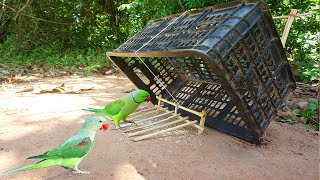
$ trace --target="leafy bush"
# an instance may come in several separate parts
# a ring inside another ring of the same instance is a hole
[[[291,53],[288,58],[291,63],[292,68],[295,75],[303,82],[308,83],[313,81],[319,79],[320,70],[319,65],[319,54],[317,48],[319,47],[319,43],[317,39],[317,35],[309,33],[305,34],[303,34],[298,37],[296,41],[296,42],[300,44],[300,49],[296,48],[292,49]]]
[[[66,67],[74,69],[81,65],[88,72],[92,71],[98,67],[103,66],[107,60],[104,52],[114,49],[145,26],[148,21],[170,15],[190,10],[235,1],[233,0],[178,0],[145,1],[147,0],[95,1],[78,0],[72,1],[33,1],[24,8],[22,13],[18,15],[16,11],[25,5],[25,1],[3,1],[4,4],[0,10],[0,65],[5,63],[11,66],[44,66],[52,68],[57,68]],[[292,67],[298,79],[304,82],[311,82],[319,78],[319,50],[319,42],[316,41],[316,36],[319,31],[319,17],[313,15],[302,18],[296,18],[290,31],[286,46]],[[288,15],[291,9],[298,9],[299,14],[312,11],[316,11],[320,8],[318,0],[266,0],[267,3],[273,16]],[[275,20],[278,32],[282,32],[286,22],[286,18],[281,20]]]
[[[86,49],[70,48],[63,52],[59,51],[59,45],[55,43],[49,45],[45,45],[39,46],[27,52],[28,51],[17,52],[13,45],[12,38],[8,38],[4,43],[0,44],[0,65],[9,69],[13,69],[17,67],[28,67],[32,69],[37,67],[41,67],[44,69],[54,69],[67,68],[72,74],[76,71],[84,71],[85,74],[89,74],[97,69],[110,65],[110,62],[105,55],[104,51],[98,50],[91,48]]]
[[[291,111],[296,115],[301,117],[299,118],[304,121],[308,124],[312,124],[315,125],[316,128],[319,129],[319,113],[317,112],[319,108],[318,104],[318,100],[314,98],[309,98],[309,103],[308,107],[304,108],[305,107],[299,107],[302,109],[295,109]]]

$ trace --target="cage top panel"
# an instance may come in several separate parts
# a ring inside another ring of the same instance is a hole
[[[198,50],[207,52],[211,49],[217,48],[218,52],[220,47],[228,47],[233,45],[237,40],[241,39],[241,35],[248,30],[268,7],[261,1],[241,1],[239,2],[231,3],[217,6],[213,6],[170,16],[149,22],[144,28],[119,47],[113,52],[118,53],[153,52],[188,50]]]

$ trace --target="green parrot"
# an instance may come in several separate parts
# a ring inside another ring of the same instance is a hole
[[[78,169],[78,165],[93,147],[93,142],[97,130],[108,130],[107,118],[95,116],[87,119],[82,126],[77,134],[71,137],[58,147],[49,151],[45,152],[44,154],[30,157],[26,159],[42,159],[42,160],[34,164],[26,166],[12,170],[1,173],[0,172],[0,176],[16,172],[27,170],[43,168],[48,167],[54,165],[59,165],[67,169],[71,169],[75,173],[84,174],[88,174],[89,172],[82,171]]]
[[[123,120],[125,124],[127,123],[126,118],[138,108],[140,104],[146,101],[149,102],[150,100],[150,95],[147,91],[139,89],[138,89],[118,100],[111,102],[104,107],[106,108],[100,109],[95,109],[91,108],[87,109],[81,109],[87,111],[94,112],[98,114],[102,114],[109,117],[113,120],[117,130],[121,128],[119,124],[121,119],[122,120]]]

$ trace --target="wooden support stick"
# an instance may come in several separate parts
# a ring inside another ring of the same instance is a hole
[[[159,134],[175,130],[188,126],[193,125],[191,124],[196,124],[197,122],[197,120],[193,120],[195,121],[191,121],[187,123],[183,124],[177,126],[162,130],[163,131],[154,132],[156,133],[149,134],[134,138],[133,141],[138,141],[152,137],[153,137]]]
[[[204,129],[205,120],[207,115],[207,111],[205,110],[202,111],[203,115],[200,119],[200,123],[198,124],[203,128],[198,130],[198,135],[201,135],[203,133]]]
[[[127,121],[133,121],[131,120],[135,119],[142,117],[145,117],[146,116],[157,112],[157,110],[155,110],[141,114],[137,115],[133,117],[128,118]],[[161,108],[164,109],[169,109],[167,108]]]
[[[290,13],[286,24],[282,34],[281,41],[284,48],[285,46],[285,45],[290,29],[292,24],[294,20],[296,15],[297,15],[297,9],[292,9]]]
[[[151,131],[158,129],[174,124],[181,122],[188,118],[189,117],[184,117],[186,118],[182,118],[168,123],[154,127],[147,129],[132,133],[127,136],[130,137],[138,135]]]
[[[158,99],[158,110],[157,115],[159,112],[159,107],[161,107],[161,101],[162,100]],[[158,96],[161,97],[161,96],[162,95]]]
[[[177,114],[178,110],[178,105],[176,103],[175,108],[175,114]]]
[[[192,113],[201,117],[203,116],[202,112],[198,112],[185,107],[181,106],[180,105],[167,100],[162,98],[158,96],[157,95],[157,99],[159,99],[164,102],[165,102],[174,106],[178,106],[177,107],[186,111]]]
[[[201,130],[205,129],[204,128],[196,124],[192,124],[192,126],[196,128],[197,129],[199,130],[197,131]],[[190,120],[185,120],[185,122],[190,122]]]
[[[136,130],[145,128],[156,124],[161,124],[159,123],[165,122],[172,119],[176,117],[179,117],[180,114],[176,114],[176,115],[171,116],[162,120],[151,123],[146,125],[133,128],[123,131],[126,133],[127,132],[134,131]]]
[[[156,118],[171,114],[174,112],[168,111],[170,112],[166,112],[156,115],[157,116],[152,116],[148,118],[143,119],[135,121],[135,123],[146,121]]]
[[[298,14],[295,16],[300,17],[311,15],[317,14],[317,12],[310,12],[306,13]],[[274,17],[272,18],[274,19],[286,19],[290,16],[276,16]]]
[[[143,112],[150,111],[156,109],[158,109],[158,107],[150,107],[152,108],[144,109],[140,111],[135,112],[129,115],[130,118],[135,116],[136,115],[137,115]]]
[[[202,127],[197,124],[195,124],[191,125],[199,130],[203,130],[205,128],[203,127]],[[170,112],[170,110],[165,110],[166,112]],[[189,120],[184,121],[187,122],[189,122]],[[205,110],[205,112],[206,112],[206,111]]]

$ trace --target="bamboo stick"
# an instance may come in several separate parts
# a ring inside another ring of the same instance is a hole
[[[191,121],[187,123],[183,124],[173,127],[160,131],[150,134],[141,136],[139,137],[134,138],[133,141],[138,141],[152,137],[153,137],[159,134],[175,130],[188,126],[192,125],[193,124],[197,123],[197,120],[193,120],[195,121]]]
[[[157,126],[158,127],[154,127],[147,129],[143,130],[129,134],[128,137],[130,137],[142,134],[148,132],[158,129],[174,124],[181,122],[188,118],[189,117],[183,117],[185,118],[181,118],[177,120],[161,125]]]
[[[178,110],[178,106],[179,105],[175,104],[175,114],[177,114]]]
[[[187,108],[183,106],[181,106],[177,104],[162,98],[158,96],[157,97],[157,98],[164,102],[165,102],[174,106],[178,106],[177,107],[186,111],[192,113],[201,117],[203,116],[202,112],[198,112]]]
[[[161,107],[161,101],[162,100],[158,99],[158,110],[157,115],[159,112],[159,107]],[[160,96],[161,98],[161,95]]]
[[[285,45],[289,32],[295,17],[293,16],[297,14],[297,9],[292,9],[289,16],[282,35],[281,40],[283,47],[285,47]]]
[[[197,124],[195,124],[191,125],[199,130],[203,130],[205,128],[203,127],[202,127]],[[167,112],[169,112],[169,110],[164,110]],[[187,122],[189,122],[189,120],[184,121]],[[206,112],[206,111],[205,110],[205,112]]]
[[[133,128],[123,131],[126,133],[127,132],[134,131],[136,130],[145,128],[150,126],[164,122],[173,119],[171,118],[179,117],[179,114],[178,114],[171,116],[162,120],[151,123],[146,125]]]
[[[317,12],[310,12],[306,13],[298,14],[295,16],[300,17],[311,15],[317,14]],[[290,16],[286,15],[284,16],[276,16],[272,18],[274,19],[285,19],[289,17]]]
[[[130,118],[135,116],[136,115],[141,113],[144,112],[156,109],[157,108],[159,107],[150,107],[152,108],[144,109],[140,111],[135,112],[129,115],[128,117],[130,117]]]
[[[203,115],[200,119],[200,124],[199,122],[200,127],[201,127],[203,128],[198,130],[198,135],[201,135],[203,133],[204,129],[205,120],[207,115],[207,111],[205,110],[202,111]]]
[[[196,124],[193,124],[191,125],[199,130],[203,130],[204,128]],[[190,122],[190,120],[185,120],[185,122]]]
[[[169,112],[161,113],[163,114],[158,114],[158,115],[143,119],[135,121],[135,123],[141,122],[149,120],[160,117],[170,114],[174,113],[170,111]]]
[[[153,111],[148,112],[132,117],[128,118],[127,121],[132,121],[134,119],[146,116],[147,115],[153,114],[153,113],[157,112],[157,110],[153,110]],[[165,109],[169,109],[167,108],[161,108],[164,110]]]

